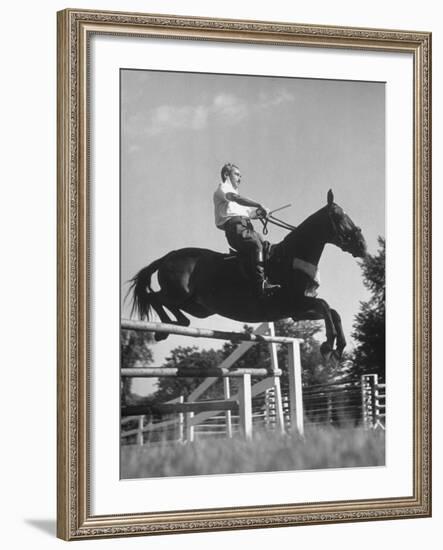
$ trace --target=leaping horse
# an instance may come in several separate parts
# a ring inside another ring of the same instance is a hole
[[[281,287],[272,295],[260,300],[253,294],[243,268],[241,258],[201,248],[185,248],[172,251],[141,270],[131,279],[132,303],[132,314],[136,311],[141,319],[148,319],[152,309],[156,312],[162,322],[188,326],[190,322],[185,312],[201,319],[216,314],[232,319],[245,322],[260,322],[291,318],[296,321],[324,319],[326,331],[326,340],[321,346],[321,353],[327,358],[340,359],[346,344],[339,314],[314,292],[319,262],[326,243],[330,243],[355,257],[363,258],[366,254],[366,243],[360,229],[334,200],[333,192],[329,190],[327,197],[327,205],[310,216],[294,229],[279,243],[271,246],[266,265],[266,274],[269,281]],[[151,287],[151,278],[156,271],[160,290],[154,292]],[[155,333],[156,340],[167,338],[167,334]],[[165,308],[175,316],[176,320],[172,320]]]

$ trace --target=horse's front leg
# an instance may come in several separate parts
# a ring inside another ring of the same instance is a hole
[[[346,340],[344,334],[340,315],[338,313],[335,309],[330,309],[330,313],[335,327],[337,336],[336,339],[336,352],[339,358],[341,358],[344,350],[346,346]]]
[[[307,313],[312,312],[318,315],[318,317],[323,319],[325,323],[326,341],[321,344],[320,349],[322,355],[326,360],[330,359],[333,354],[336,355],[334,351],[334,345],[337,338],[337,332],[331,310],[327,302],[320,298],[308,297],[304,296],[300,305],[301,310]],[[302,318],[309,318],[309,315],[305,316],[300,315],[293,319],[298,320]],[[337,359],[340,357],[334,357]]]

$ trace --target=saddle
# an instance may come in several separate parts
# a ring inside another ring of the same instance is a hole
[[[274,245],[271,245],[268,241],[264,241],[262,251],[263,255],[263,259],[261,263],[264,272],[263,277],[264,292],[270,295],[276,290],[274,289],[280,288],[280,285],[275,285],[270,282],[268,278],[269,264],[271,258]],[[249,280],[250,276],[247,269],[242,260],[242,256],[235,248],[229,247],[229,254],[223,259],[226,261],[234,260],[238,260],[239,262],[240,271],[243,275],[245,279]]]
[[[270,259],[271,259],[274,245],[267,241],[263,241],[263,261],[265,268]],[[242,255],[235,249],[230,246],[228,254],[224,259],[227,261],[236,259]]]

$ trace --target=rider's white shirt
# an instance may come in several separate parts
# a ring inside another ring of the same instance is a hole
[[[256,218],[256,207],[249,207],[241,205],[233,201],[229,201],[226,197],[226,194],[231,193],[239,194],[233,186],[229,179],[225,181],[220,183],[213,195],[215,216],[215,223],[218,228],[222,229],[225,222],[230,218],[236,216],[242,216],[250,218]]]

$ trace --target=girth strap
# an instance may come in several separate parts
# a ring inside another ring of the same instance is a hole
[[[303,260],[299,258],[294,258],[292,263],[292,267],[296,270],[300,270],[307,274],[308,276],[319,284],[320,284],[319,270],[317,266],[313,264]]]

